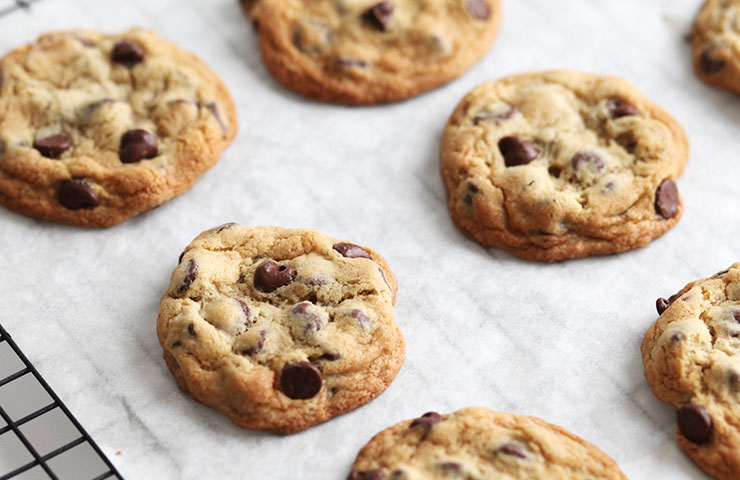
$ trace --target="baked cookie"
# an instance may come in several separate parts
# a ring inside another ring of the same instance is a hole
[[[15,50],[0,60],[0,203],[19,213],[57,222],[89,227],[110,226],[161,204],[185,191],[216,162],[236,133],[237,123],[235,106],[224,84],[199,59],[150,32],[136,29],[117,35],[82,30],[42,35],[36,43]]]
[[[707,0],[702,7],[695,21],[692,34],[692,53],[694,69],[698,77],[705,82],[715,86],[740,92],[740,0]]]
[[[393,480],[452,479],[480,480],[499,479],[567,479],[571,480],[626,479],[614,461],[596,447],[561,428],[534,417],[524,417],[473,406],[445,415],[429,412],[416,419],[404,421],[377,434],[359,453],[348,480]]]
[[[397,287],[395,278],[383,257],[371,250],[348,242],[341,242],[314,231],[267,227],[249,228],[232,223],[202,233],[184,251],[161,303],[157,324],[157,332],[167,365],[182,389],[204,404],[228,414],[233,422],[243,427],[286,433],[297,432],[363,405],[379,395],[392,382],[404,361],[405,347],[403,337],[395,321],[393,306]]]
[[[682,129],[670,116],[622,79],[568,71],[550,71],[512,76],[481,85],[465,96],[449,120],[444,131],[441,149],[441,173],[453,223],[464,233],[484,245],[504,249],[524,259],[548,262],[628,250],[644,246],[671,228],[681,216],[683,208],[675,182],[688,158],[688,141]]]
[[[642,343],[641,350],[647,380],[653,392],[661,401],[671,404],[676,410],[677,429],[676,433],[678,444],[702,469],[715,478],[727,480],[740,478],[740,262],[728,269],[711,277],[690,283],[669,299],[660,298],[657,302],[659,318],[646,334]]]
[[[379,2],[375,0],[247,0],[241,2],[257,27],[263,60],[267,68],[278,81],[288,88],[310,97],[325,101],[347,104],[372,104],[405,99],[442,85],[461,75],[486,53],[498,29],[501,13],[500,0],[396,0]]]

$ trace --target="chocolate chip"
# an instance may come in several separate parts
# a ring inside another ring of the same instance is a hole
[[[382,470],[376,470],[365,470],[364,471],[354,470],[349,474],[348,480],[383,480],[384,474]]]
[[[183,258],[186,252],[187,251],[182,251],[178,258],[178,266],[181,262],[182,263]]]
[[[347,57],[337,57],[336,62],[337,65],[342,67],[349,68],[363,68],[367,67],[367,63],[364,61],[359,59]]]
[[[489,6],[485,0],[467,0],[467,8],[470,13],[475,17],[479,19],[484,20],[488,18],[490,14],[490,10]]]
[[[178,294],[184,294],[188,290],[190,286],[196,278],[198,271],[198,267],[197,263],[195,259],[192,258],[189,260],[187,272],[183,279],[182,283],[178,288]]]
[[[80,177],[75,177],[70,179],[65,180],[60,184],[58,194],[58,200],[60,204],[69,209],[73,210],[97,207],[100,203],[100,199],[85,179]]]
[[[640,112],[632,105],[625,100],[619,97],[614,96],[608,99],[606,103],[606,107],[610,117],[614,119],[626,116],[631,116],[640,115]]]
[[[60,133],[41,138],[35,139],[32,146],[41,153],[45,157],[56,159],[63,153],[73,146],[73,142],[72,137],[64,131]]]
[[[733,370],[728,373],[728,379],[729,387],[734,391],[738,390],[738,387],[740,387],[740,374],[737,372]]]
[[[409,428],[413,428],[417,426],[421,426],[426,429],[430,429],[434,426],[439,423],[443,420],[441,415],[435,412],[427,412],[420,417],[412,421]]]
[[[701,70],[707,74],[714,74],[719,72],[725,68],[726,63],[723,59],[715,57],[713,54],[713,48],[708,48],[701,53],[699,61]]]
[[[686,337],[684,333],[680,332],[675,332],[670,338],[671,342],[674,343],[678,343],[684,341]]]
[[[272,261],[265,261],[259,265],[255,271],[254,278],[254,284],[256,289],[263,292],[269,293],[292,282],[296,276],[296,272],[292,267],[284,265],[279,265]]]
[[[350,313],[351,316],[361,325],[366,325],[370,323],[370,320],[367,315],[358,309],[353,309]]]
[[[725,269],[725,270],[719,272],[714,275],[716,276],[720,276],[725,274],[729,272],[729,269]]]
[[[683,406],[676,411],[676,415],[678,426],[680,431],[687,439],[696,444],[700,444],[705,443],[710,440],[713,428],[712,419],[704,406],[696,404],[690,403]]]
[[[179,341],[177,341],[172,344],[172,348],[178,347],[182,345],[182,342],[178,340]]]
[[[367,21],[382,31],[387,31],[387,27],[391,20],[394,8],[394,5],[390,2],[384,1],[386,2],[381,2],[374,5],[367,10],[364,16]]]
[[[311,398],[318,394],[322,386],[322,376],[320,371],[315,366],[308,362],[302,361],[287,364],[283,367],[280,381],[282,390],[289,398],[296,399],[306,399]]]
[[[115,100],[111,98],[104,98],[106,99],[99,100],[91,103],[87,105],[83,111],[84,115],[90,115],[102,106],[107,104],[111,104],[115,102]]]
[[[462,467],[459,463],[455,462],[443,462],[437,465],[440,470],[445,473],[461,473]]]
[[[604,164],[602,158],[598,154],[591,152],[577,152],[572,158],[571,165],[574,170],[578,170],[581,165],[585,163],[593,166],[597,170],[603,169]]]
[[[219,227],[218,228],[216,232],[217,233],[219,233],[227,229],[229,229],[236,225],[236,223],[234,222],[231,222],[224,224]]]
[[[244,320],[244,325],[248,328],[251,324],[251,313],[250,309],[245,302],[240,299],[235,299],[239,305],[244,315],[245,321]]]
[[[135,163],[144,159],[148,159],[156,157],[158,153],[157,141],[154,136],[145,130],[141,129],[128,130],[121,138],[120,147],[120,160],[124,163]]]
[[[143,61],[145,56],[145,51],[139,44],[131,40],[125,39],[121,39],[115,45],[112,54],[112,58],[113,62],[122,64],[129,68]]]
[[[349,243],[341,242],[333,245],[333,249],[341,253],[344,257],[351,258],[371,258],[369,253],[363,248],[357,245]]]
[[[733,317],[736,322],[740,323],[740,310],[736,310],[738,311],[733,312]]]
[[[310,302],[302,302],[294,306],[292,312],[300,321],[303,324],[304,328],[303,334],[305,335],[310,331],[319,331],[323,326],[321,319],[317,314],[309,311],[308,309],[314,305]]]
[[[656,301],[656,307],[659,315],[663,313],[673,302],[681,296],[681,293],[677,293],[672,295],[667,299],[663,298],[658,298]]]
[[[219,125],[222,132],[227,132],[227,127],[223,119],[220,114],[218,106],[214,101],[206,105],[206,107],[211,113],[214,117]]]
[[[266,330],[262,330],[257,344],[250,347],[246,348],[241,351],[241,354],[247,356],[251,356],[256,354],[260,352],[264,345],[266,338],[267,334]]]
[[[192,323],[191,322],[188,326],[188,332],[192,337],[196,337],[197,336],[194,328],[194,324]]]
[[[507,120],[514,116],[517,110],[513,107],[510,107],[509,110],[502,113],[496,113],[489,111],[483,111],[479,112],[473,117],[473,121],[474,125],[479,125],[481,122],[489,120]]]
[[[677,187],[674,181],[670,178],[666,178],[661,183],[656,190],[655,199],[655,211],[665,219],[674,218],[678,211],[678,205],[679,199]]]
[[[526,451],[523,447],[517,444],[513,443],[507,443],[499,447],[497,451],[508,455],[515,456],[521,458],[527,458]]]
[[[499,149],[504,158],[505,164],[508,167],[523,165],[527,164],[536,159],[539,153],[532,143],[515,136],[508,136],[502,138],[498,143]]]
[[[378,267],[378,269],[384,282],[388,287],[391,290],[393,290],[390,285],[386,277],[384,270],[380,267]]]

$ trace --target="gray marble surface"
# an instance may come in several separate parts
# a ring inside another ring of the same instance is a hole
[[[669,295],[689,281],[718,271],[739,259],[737,207],[740,190],[737,150],[740,125],[740,97],[702,85],[692,74],[685,36],[700,2],[689,0],[504,0],[503,27],[490,53],[466,75],[442,88],[409,101],[380,107],[348,108],[310,102],[279,87],[263,68],[252,29],[233,0],[42,0],[31,9],[0,18],[0,51],[6,52],[48,30],[81,27],[118,31],[136,25],[150,28],[202,57],[228,84],[238,105],[240,134],[216,166],[188,192],[152,212],[105,230],[86,230],[34,220],[0,209],[1,232],[0,320],[126,478],[199,478],[344,479],[359,448],[376,432],[396,422],[432,410],[445,412],[471,405],[537,416],[565,427],[608,452],[632,479],[706,479],[675,444],[673,410],[653,397],[644,379],[639,351],[642,336],[656,318],[654,299]],[[397,318],[407,341],[407,359],[397,379],[383,395],[364,407],[299,434],[280,436],[245,430],[181,393],[164,365],[154,329],[159,301],[182,248],[202,230],[227,222],[311,228],[373,247],[384,255],[399,279]],[[689,164],[678,182],[687,210],[675,228],[646,248],[627,253],[549,265],[526,262],[467,240],[450,224],[438,171],[438,146],[444,123],[461,97],[478,83],[514,72],[562,68],[625,76],[683,124],[693,145]]]

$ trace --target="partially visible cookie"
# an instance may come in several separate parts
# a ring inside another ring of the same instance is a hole
[[[645,335],[641,348],[646,377],[654,394],[662,401],[671,404],[676,410],[677,429],[676,434],[679,446],[705,471],[717,479],[728,480],[740,478],[740,262],[711,277],[690,283],[669,298],[658,298],[657,307],[660,317]]]
[[[257,26],[263,60],[267,68],[278,81],[288,88],[318,100],[348,104],[373,104],[404,99],[437,87],[461,75],[483,56],[492,42],[498,29],[501,15],[500,0],[393,0],[389,1],[365,0],[354,1],[346,0],[242,0],[245,9]]]
[[[694,69],[698,77],[705,82],[721,88],[733,90],[740,93],[740,0],[707,0],[699,12],[695,21],[692,34],[692,53]]]
[[[628,250],[644,246],[671,228],[682,215],[683,207],[675,181],[682,171],[688,159],[688,139],[678,123],[624,79],[568,71],[550,71],[512,76],[481,85],[465,96],[449,120],[443,134],[441,150],[441,172],[452,220],[462,232],[484,245],[504,249],[524,259],[550,262]]]
[[[249,228],[232,223],[202,233],[184,251],[161,303],[157,323],[157,332],[167,365],[181,388],[199,401],[228,415],[234,423],[247,428],[287,433],[299,431],[365,404],[380,394],[392,381],[403,363],[405,351],[404,340],[395,320],[393,307],[397,281],[382,256],[368,248],[336,240],[314,231],[267,227]]]
[[[396,480],[451,479],[484,480],[502,478],[511,480],[548,479],[594,480],[599,479],[626,479],[614,461],[595,446],[561,428],[534,417],[524,417],[473,406],[445,415],[429,412],[416,419],[404,421],[377,434],[359,453],[348,480]]]
[[[223,82],[198,58],[148,31],[135,29],[115,35],[83,30],[53,33],[41,36],[36,43],[19,48],[0,59],[0,203],[21,214],[63,223],[89,227],[110,226],[161,204],[185,191],[216,162],[236,133],[237,121],[235,106]]]

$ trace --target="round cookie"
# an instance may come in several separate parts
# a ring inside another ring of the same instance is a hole
[[[441,145],[441,174],[453,222],[462,232],[484,245],[503,249],[525,259],[548,262],[628,250],[644,246],[671,228],[682,215],[683,207],[674,181],[682,171],[688,158],[688,141],[681,127],[670,116],[623,79],[569,71],[549,71],[516,75],[478,86],[462,100],[446,125]]]
[[[184,192],[217,161],[236,133],[237,125],[235,106],[223,82],[196,57],[148,31],[134,29],[115,36],[83,30],[46,34],[35,43],[15,50],[0,60],[0,203],[19,213],[62,223],[91,227],[110,226],[159,205]]]
[[[377,434],[359,453],[348,480],[393,480],[452,479],[480,480],[497,478],[516,479],[569,479],[573,480],[626,479],[614,461],[596,447],[561,428],[534,417],[524,417],[473,406],[445,415],[429,412],[416,419],[404,421]]]
[[[697,75],[702,81],[715,86],[740,92],[740,0],[707,0],[699,12],[695,21],[692,34],[692,56],[694,69]]]
[[[405,344],[396,322],[393,307],[397,287],[395,277],[383,258],[374,251],[351,243],[341,242],[314,231],[268,227],[247,228],[232,223],[202,233],[184,251],[161,303],[157,323],[157,332],[167,365],[182,389],[204,404],[227,414],[233,422],[243,427],[285,433],[297,432],[363,405],[379,395],[394,379],[404,360]]]
[[[396,0],[379,2],[375,0],[315,0],[308,2],[297,0],[242,0],[245,9],[257,26],[263,60],[267,68],[278,81],[288,88],[315,99],[345,104],[373,104],[406,99],[451,81],[467,70],[485,54],[497,33],[501,14],[500,0]]]
[[[740,478],[740,262],[728,269],[711,277],[690,283],[669,299],[658,298],[657,307],[660,317],[645,335],[641,348],[646,378],[653,392],[660,400],[673,406],[676,410],[677,427],[676,432],[678,444],[702,469],[715,478],[725,480]]]

